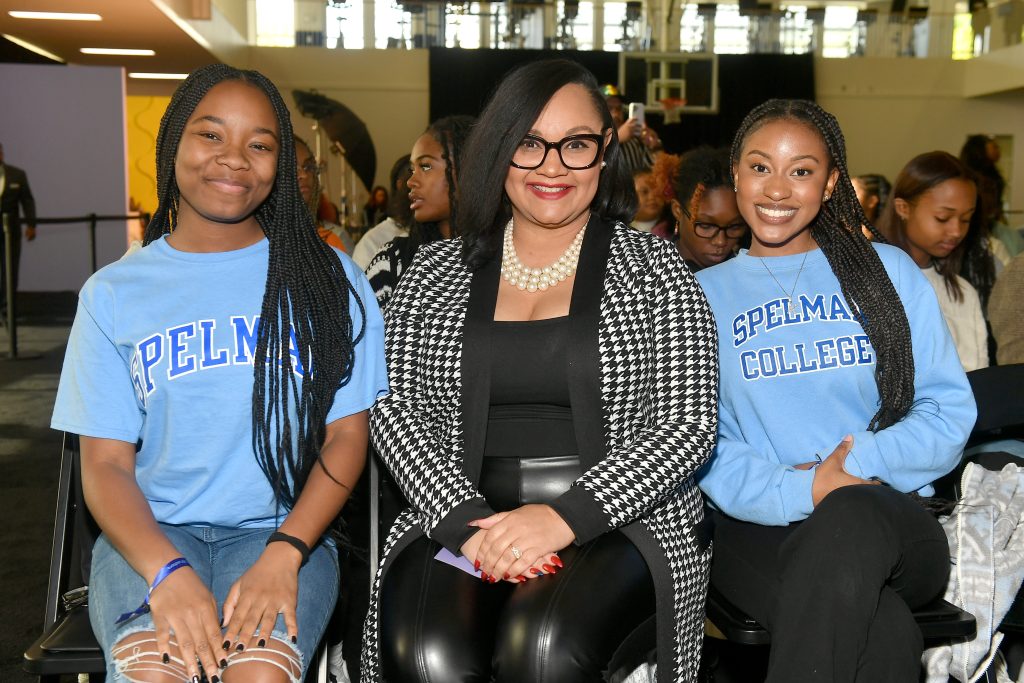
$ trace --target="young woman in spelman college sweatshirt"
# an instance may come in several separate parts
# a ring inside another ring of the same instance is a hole
[[[739,209],[753,232],[752,247],[729,261],[698,274],[718,322],[721,370],[719,435],[715,454],[699,476],[700,486],[716,508],[712,584],[770,631],[772,640],[768,682],[823,681],[917,681],[922,641],[910,611],[943,592],[949,573],[948,546],[939,523],[908,493],[931,494],[930,483],[955,467],[976,416],[974,400],[930,285],[902,250],[868,241],[859,228],[867,224],[847,173],[843,136],[834,118],[811,102],[771,100],[752,111],[739,129],[731,154]]]

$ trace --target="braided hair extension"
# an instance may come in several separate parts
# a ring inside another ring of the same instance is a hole
[[[298,189],[293,133],[288,110],[275,86],[261,73],[215,64],[195,70],[177,89],[161,121],[156,152],[159,205],[145,233],[146,245],[171,232],[176,222],[179,192],[175,176],[175,160],[183,130],[194,110],[210,89],[223,81],[241,81],[263,91],[274,109],[279,127],[279,149],[274,186],[268,198],[256,209],[255,216],[269,243],[269,260],[254,357],[254,385],[252,399],[252,442],[256,458],[273,489],[279,506],[291,510],[316,463],[338,484],[319,457],[326,433],[326,418],[338,388],[350,380],[355,360],[355,347],[365,331],[356,329],[347,304],[351,296],[359,308],[359,319],[366,319],[363,306],[336,253],[318,237],[315,226]],[[291,410],[295,409],[297,424],[292,425]],[[292,353],[299,357],[293,365]]]
[[[876,353],[875,378],[880,397],[880,406],[867,427],[876,432],[895,424],[908,413],[914,402],[914,362],[909,322],[904,307],[877,253],[861,232],[861,225],[867,225],[879,241],[884,241],[874,226],[870,226],[858,201],[848,173],[844,138],[836,118],[811,101],[774,99],[759,105],[747,115],[734,138],[730,158],[733,171],[738,168],[743,145],[750,134],[772,121],[787,120],[805,125],[819,135],[828,151],[830,170],[838,170],[839,176],[829,201],[823,203],[811,227],[811,234],[822,250],[838,280],[845,299],[851,311],[855,311]]]
[[[424,132],[436,140],[442,149],[442,158],[445,162],[445,174],[449,203],[449,223],[451,234],[455,235],[456,220],[458,213],[458,178],[463,148],[475,121],[473,117],[466,115],[454,115],[435,120]],[[414,250],[423,244],[440,240],[442,236],[438,222],[420,223],[412,219],[410,230],[410,244]]]
[[[691,220],[695,219],[699,211],[700,203],[705,193],[722,187],[731,188],[733,184],[730,161],[727,149],[714,149],[709,146],[701,146],[683,155],[672,181],[675,195],[681,206],[686,209]]]

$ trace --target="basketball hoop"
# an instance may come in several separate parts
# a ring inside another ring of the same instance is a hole
[[[681,119],[682,109],[686,104],[687,100],[684,98],[666,98],[658,100],[662,106],[664,114],[664,123],[667,125],[680,123]]]

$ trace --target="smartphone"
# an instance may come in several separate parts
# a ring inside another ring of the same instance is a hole
[[[644,111],[644,104],[640,102],[631,102],[628,106],[628,119],[635,119],[640,126],[645,126]]]

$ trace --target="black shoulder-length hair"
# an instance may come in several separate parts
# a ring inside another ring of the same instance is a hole
[[[606,167],[602,169],[596,194],[591,204],[591,211],[602,219],[629,223],[638,204],[630,172],[624,163],[613,121],[594,75],[579,63],[564,59],[535,61],[517,68],[505,76],[492,94],[468,140],[459,179],[460,210],[454,232],[463,238],[463,259],[470,270],[476,270],[491,259],[499,250],[504,228],[511,216],[511,206],[504,188],[514,150],[535,123],[546,105],[558,90],[569,84],[577,84],[585,88],[602,122],[602,131],[612,129],[611,140],[604,150]]]

